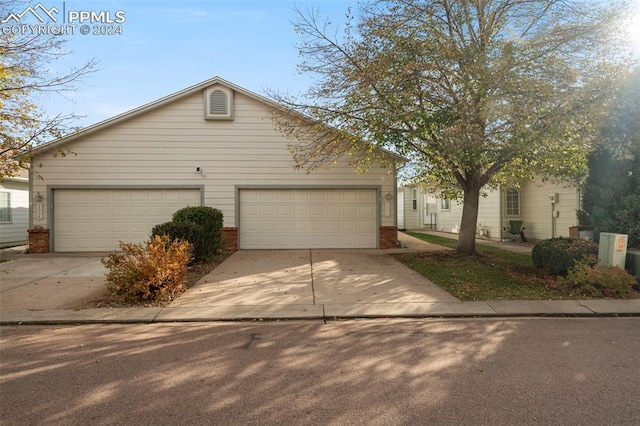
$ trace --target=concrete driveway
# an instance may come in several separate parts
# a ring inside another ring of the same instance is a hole
[[[379,305],[404,307],[412,303],[455,302],[459,301],[420,275],[393,259],[388,253],[378,250],[259,250],[236,252],[217,268],[169,305],[167,312],[176,315],[181,312],[192,314],[192,308],[222,307],[231,317],[235,314],[243,317],[254,310],[280,312],[284,307],[325,314],[325,306],[350,306]],[[98,256],[25,256],[0,264],[0,310],[55,310],[76,309],[89,302],[103,297],[107,292],[104,275],[106,271]]]
[[[99,257],[43,257],[34,255],[17,258],[0,264],[0,309],[27,310],[54,309],[72,309],[90,301],[99,299],[107,292],[104,277],[105,269],[101,263]]]
[[[395,260],[389,254],[379,250],[257,250],[236,252],[215,270],[203,278],[193,287],[172,303],[168,307],[198,307],[232,305],[236,306],[261,305],[321,305],[354,304],[458,302],[458,300],[414,271]]]

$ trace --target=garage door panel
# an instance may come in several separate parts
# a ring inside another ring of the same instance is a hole
[[[296,216],[305,216],[309,214],[309,206],[305,205],[294,205],[293,208],[293,215]]]
[[[309,227],[308,225],[309,225],[307,221],[305,219],[304,221],[300,220],[295,220],[293,221],[293,225],[292,227],[294,231],[307,231]]]
[[[287,231],[293,228],[292,227],[291,221],[287,221],[280,220],[276,221],[276,230]]]
[[[201,204],[200,189],[55,189],[54,194],[54,246],[56,251],[109,251],[117,248],[118,241],[139,242],[147,240],[153,226],[170,220],[174,212],[188,205],[196,206]]]
[[[268,220],[262,220],[258,222],[258,226],[260,230],[271,231],[275,230],[274,221]]]
[[[259,194],[259,200],[262,201],[271,201],[275,200],[275,191],[265,191],[260,193]]]
[[[280,235],[282,236],[277,236],[276,240],[276,244],[279,246],[283,247],[287,247],[293,244],[293,239],[291,235]]]
[[[264,216],[264,215],[271,216],[275,215],[275,206],[273,205],[261,205],[259,211],[260,209],[260,214]]]
[[[338,205],[328,205],[326,211],[327,215],[332,216],[342,216],[342,206]]]
[[[291,215],[292,213],[292,206],[288,205],[277,205],[276,208],[278,217],[287,216]]]
[[[324,201],[325,201],[326,197],[326,191],[313,191],[313,190],[309,192],[309,201],[313,202]]]
[[[343,229],[346,231],[354,231],[358,229],[358,221],[356,220],[347,220],[343,221]]]
[[[239,231],[239,248],[245,249],[288,248],[377,248],[377,191],[373,189],[329,189],[325,190],[303,189],[257,189],[255,190],[240,190]]]

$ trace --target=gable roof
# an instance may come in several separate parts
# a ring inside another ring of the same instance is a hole
[[[218,76],[212,78],[138,107],[79,130],[49,142],[43,144],[15,157],[20,160],[24,159],[25,157],[43,153],[50,150],[61,146],[109,127],[136,117],[171,103],[178,100],[195,94],[213,85],[218,84],[222,85],[236,92],[240,93],[269,107],[288,111],[293,114],[301,114],[295,111],[290,110],[286,107],[267,98],[232,83]],[[382,148],[377,148],[402,162],[406,162],[407,158]]]
[[[15,157],[21,159],[28,155],[39,154],[60,146],[82,137],[84,137],[109,127],[141,115],[166,105],[180,99],[190,96],[203,90],[208,87],[216,84],[220,84],[225,86],[248,97],[272,107],[279,108],[284,108],[283,106],[276,103],[267,98],[250,91],[221,78],[217,76],[212,78],[133,109],[76,131],[47,143],[40,145],[25,153]]]

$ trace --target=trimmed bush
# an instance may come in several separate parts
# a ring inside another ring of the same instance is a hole
[[[193,257],[192,262],[201,262],[207,260],[209,254],[205,239],[205,235],[203,229],[200,225],[190,222],[165,222],[154,227],[151,232],[151,237],[160,236],[164,235],[168,236],[170,241],[180,240],[189,242],[193,247]]]
[[[534,247],[532,251],[532,259],[535,266],[539,268],[545,269],[552,274],[566,276],[569,270],[573,267],[575,263],[590,255],[596,256],[592,266],[597,262],[598,244],[586,240],[567,238],[554,238],[552,239],[539,241]]]
[[[109,289],[114,296],[126,302],[134,303],[167,301],[172,299],[176,293],[182,291],[187,272],[187,266],[192,257],[191,253],[192,247],[190,243],[178,240],[170,241],[169,236],[155,236],[143,245],[119,241],[119,247],[124,253],[112,252],[107,259],[102,260],[103,265],[109,270],[106,276],[109,285]]]
[[[616,266],[604,265],[592,265],[597,259],[588,256],[581,261],[576,263],[569,271],[566,277],[561,279],[564,284],[568,285],[577,290],[582,294],[593,297],[630,298],[633,293],[633,288],[636,283],[636,278],[624,270]]]
[[[223,214],[220,210],[210,207],[202,206],[196,207],[186,207],[175,212],[172,218],[174,222],[190,222],[201,226],[204,234],[203,239],[203,251],[202,249],[203,260],[210,260],[218,249],[222,247],[222,241]]]

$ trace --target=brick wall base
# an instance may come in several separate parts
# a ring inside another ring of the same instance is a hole
[[[380,236],[379,245],[380,249],[397,248],[397,226],[380,226]],[[238,231],[237,227],[223,227],[222,232],[224,243],[224,249],[232,251],[238,251]]]
[[[238,250],[238,242],[237,240],[238,236],[238,232],[237,227],[222,227],[222,233],[224,244],[225,250],[234,251],[234,252]]]
[[[49,229],[41,228],[28,229],[29,243],[29,253],[33,254],[42,253],[49,253]]]
[[[397,226],[381,226],[379,234],[379,248],[381,249],[396,248],[398,239],[397,236]]]

